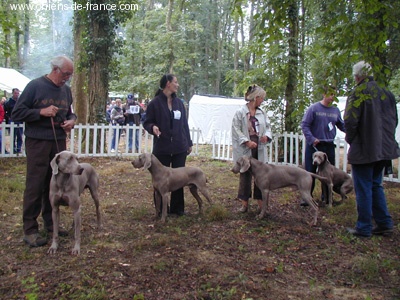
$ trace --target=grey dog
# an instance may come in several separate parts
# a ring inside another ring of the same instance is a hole
[[[328,180],[327,184],[322,184],[322,193],[326,202],[330,208],[332,207],[333,201],[333,191],[341,195],[341,202],[345,199],[347,194],[353,190],[353,182],[351,177],[345,172],[339,169],[332,165],[329,161],[326,153],[318,151],[313,154],[313,164],[317,166],[317,174],[321,176],[326,177]]]
[[[49,255],[57,252],[58,244],[59,218],[59,205],[68,206],[72,209],[74,217],[75,243],[72,253],[74,256],[80,254],[81,230],[81,205],[80,196],[85,188],[89,188],[92,197],[96,206],[97,222],[98,229],[101,227],[101,220],[99,208],[99,198],[98,194],[99,180],[98,174],[90,164],[86,163],[79,163],[77,157],[74,153],[67,151],[62,151],[56,155],[50,163],[52,170],[52,176],[50,184],[50,190],[49,194],[52,207],[53,231],[53,237],[51,246],[48,251]]]
[[[202,213],[202,200],[197,191],[198,190],[203,194],[210,204],[212,203],[206,185],[207,180],[205,175],[201,169],[196,167],[188,167],[172,168],[164,166],[153,154],[147,153],[143,153],[131,163],[136,168],[143,168],[148,170],[152,177],[153,186],[155,191],[156,207],[156,218],[160,215],[161,200],[162,202],[161,222],[165,222],[167,214],[167,208],[170,198],[170,192],[177,190],[186,186],[189,186],[190,191],[198,203],[200,213]]]
[[[242,156],[237,161],[233,167],[231,172],[236,173],[250,171],[257,185],[262,193],[262,208],[260,214],[256,217],[260,219],[264,218],[267,209],[269,197],[269,191],[290,186],[296,186],[300,193],[303,200],[307,202],[314,211],[314,218],[312,223],[313,227],[317,225],[318,211],[318,207],[311,197],[311,193],[312,177],[318,178],[320,180],[326,180],[326,178],[316,175],[298,167],[283,165],[277,165],[267,164],[248,156]]]

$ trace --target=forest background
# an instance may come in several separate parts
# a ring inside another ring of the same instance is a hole
[[[274,132],[298,131],[300,120],[307,106],[321,99],[323,86],[330,84],[339,87],[341,96],[346,96],[353,86],[352,65],[363,59],[373,66],[374,76],[380,83],[389,87],[398,98],[400,94],[400,30],[398,24],[400,17],[400,0],[264,0],[243,1],[239,0],[147,0],[132,2],[125,0],[77,0],[1,0],[0,29],[0,63],[1,67],[14,68],[32,79],[50,72],[49,60],[54,56],[64,54],[74,59],[75,72],[71,81],[79,123],[102,123],[109,92],[124,94],[133,93],[143,100],[152,99],[161,76],[166,73],[174,73],[180,82],[179,97],[188,102],[194,94],[211,94],[232,97],[242,97],[248,85],[256,83],[266,89],[268,101],[266,109],[283,120],[275,125]],[[95,9],[102,4],[113,5],[118,9]],[[70,9],[78,4],[84,6],[90,4],[92,9]]]

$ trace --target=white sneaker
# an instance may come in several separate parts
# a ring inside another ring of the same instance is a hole
[[[113,149],[111,149],[111,153],[115,153],[115,150]]]

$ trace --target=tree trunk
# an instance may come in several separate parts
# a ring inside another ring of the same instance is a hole
[[[21,63],[22,68],[23,68],[28,58],[29,51],[30,49],[29,45],[30,33],[30,24],[29,11],[24,11],[24,34],[23,51],[23,55]],[[29,0],[25,0],[25,4],[28,6],[30,2]]]
[[[285,120],[285,130],[289,132],[296,131],[296,123],[294,115],[296,108],[296,97],[295,93],[297,84],[298,72],[298,9],[297,0],[292,0],[289,6],[288,10],[289,26],[288,30],[289,40],[288,72],[285,93],[286,105]]]
[[[74,74],[72,80],[72,91],[74,100],[74,104],[75,112],[77,115],[77,124],[87,124],[88,118],[88,100],[87,95],[85,91],[86,85],[85,87],[86,79],[85,72],[79,70],[79,65],[81,60],[82,46],[82,34],[85,29],[79,13],[74,13],[74,42]]]
[[[111,27],[108,11],[104,10],[90,11],[91,19],[91,31],[93,44],[92,46],[95,51],[91,56],[88,75],[88,101],[89,109],[88,122],[91,124],[104,122],[105,118],[106,104],[108,96],[108,84],[109,78],[108,73],[111,53],[109,53],[110,47],[110,43],[104,42],[108,35],[107,28]]]
[[[167,38],[171,33],[172,35],[172,27],[171,22],[172,14],[173,10],[174,0],[169,0],[168,3],[168,9],[166,18],[166,22]],[[169,44],[170,52],[169,53],[169,71],[167,72],[172,73],[173,73],[173,68],[175,59],[174,58],[174,52],[173,45],[171,44]],[[170,40],[166,40],[169,42],[167,43],[170,43]]]
[[[236,91],[237,85],[237,81],[239,65],[239,59],[240,55],[238,35],[239,29],[239,17],[236,17],[234,21],[234,75],[233,86],[233,90]]]

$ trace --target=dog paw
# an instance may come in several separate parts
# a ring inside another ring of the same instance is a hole
[[[52,246],[48,249],[47,253],[51,255],[55,254],[57,251],[57,247]]]
[[[74,255],[80,255],[80,247],[75,246],[72,250],[71,254]]]

